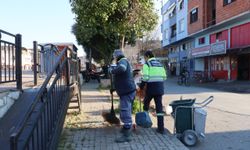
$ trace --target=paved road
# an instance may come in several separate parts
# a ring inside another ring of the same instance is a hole
[[[246,94],[233,93],[225,92],[213,89],[206,88],[202,87],[192,87],[178,86],[175,79],[169,79],[166,83],[166,94],[164,97],[164,103],[165,105],[169,104],[172,100],[178,100],[181,95],[183,99],[190,98],[195,98],[199,101],[201,101],[212,95],[214,96],[214,100],[206,109],[208,114],[207,118],[206,129],[206,139],[202,142],[198,143],[198,145],[189,149],[194,150],[249,150],[250,146],[250,111],[249,107],[250,99],[250,94],[244,93]],[[172,132],[173,124],[173,120],[171,117],[167,117],[166,122],[167,126]]]

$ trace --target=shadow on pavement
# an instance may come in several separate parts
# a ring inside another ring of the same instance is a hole
[[[206,138],[195,146],[195,147],[190,148],[190,150],[249,150],[250,144],[250,130],[245,130],[241,131],[225,132],[208,133],[206,134]]]

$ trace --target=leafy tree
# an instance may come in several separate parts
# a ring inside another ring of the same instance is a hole
[[[123,49],[125,42],[131,44],[135,43],[135,39],[142,36],[144,32],[152,30],[157,23],[157,15],[154,9],[153,0],[71,0],[72,11],[76,14],[76,24],[72,26],[72,30],[76,37],[79,44],[83,45],[84,49],[92,49],[94,59],[104,59],[106,63],[111,53],[115,48],[119,48]],[[88,50],[86,53],[88,54]]]
[[[116,38],[114,34],[113,35],[109,35],[109,37],[106,37],[101,34],[96,34],[87,40],[83,39],[85,37],[81,35],[83,34],[77,26],[78,26],[78,24],[74,24],[72,28],[72,31],[75,35],[79,44],[83,45],[85,51],[87,55],[87,58],[89,58],[90,52],[91,50],[91,57],[95,59],[95,61],[99,62],[100,61],[103,59],[105,63],[106,64],[110,63],[112,51],[113,50],[118,47],[116,46],[115,39]]]

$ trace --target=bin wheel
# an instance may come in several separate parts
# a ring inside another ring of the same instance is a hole
[[[188,130],[184,131],[184,132],[182,136],[182,142],[187,146],[195,146],[197,142],[198,138],[198,137],[197,133],[193,130]]]

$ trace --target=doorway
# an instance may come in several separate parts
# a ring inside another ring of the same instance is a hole
[[[246,54],[242,55],[239,55],[238,60],[238,80],[250,80],[250,54]]]

